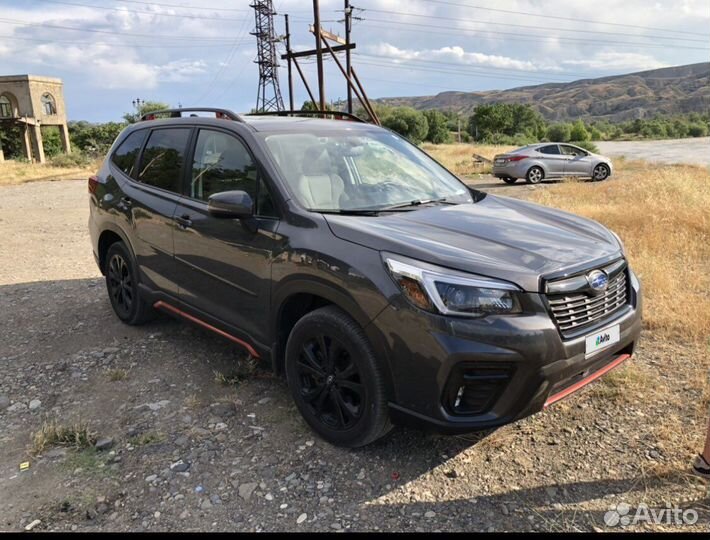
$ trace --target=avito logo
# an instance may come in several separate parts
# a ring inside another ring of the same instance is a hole
[[[602,344],[610,341],[611,337],[609,333],[606,333],[601,335],[597,336],[596,341],[596,346],[598,346]]]

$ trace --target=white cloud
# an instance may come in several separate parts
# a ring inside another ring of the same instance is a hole
[[[637,53],[613,52],[600,52],[589,58],[570,60],[566,60],[561,63],[567,66],[580,67],[585,69],[596,70],[635,71],[641,71],[665,67],[670,64],[660,61],[649,55]]]
[[[534,62],[498,55],[491,55],[478,52],[466,52],[462,46],[449,46],[436,49],[401,49],[389,43],[381,43],[366,49],[375,55],[386,57],[393,60],[405,63],[410,60],[445,61],[457,63],[462,65],[501,68],[532,72],[543,67]]]

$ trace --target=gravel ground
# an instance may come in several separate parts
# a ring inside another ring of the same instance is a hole
[[[623,156],[629,159],[672,164],[710,165],[710,137],[702,137],[700,138],[692,138],[669,140],[639,141],[601,141],[595,143],[599,149],[599,153],[611,157],[618,157]]]
[[[319,440],[304,424],[291,402],[284,382],[259,369],[237,384],[224,384],[237,365],[245,365],[241,350],[205,332],[165,317],[139,328],[124,326],[114,317],[93,259],[86,227],[87,205],[84,180],[0,187],[0,312],[5,320],[0,330],[0,530],[167,531],[570,531],[613,530],[622,526],[605,526],[604,516],[614,507],[623,523],[643,503],[656,510],[672,505],[698,512],[696,525],[628,523],[626,530],[710,530],[707,491],[676,464],[690,459],[665,443],[659,431],[650,428],[677,416],[680,429],[701,433],[684,404],[699,397],[684,382],[683,363],[692,361],[688,351],[645,335],[630,370],[646,373],[663,391],[659,394],[636,384],[634,392],[617,392],[600,382],[540,414],[483,436],[446,437],[399,428],[385,440],[355,452],[336,448]],[[66,425],[82,419],[101,439],[98,449],[47,448],[40,454],[32,454],[32,435],[46,422],[54,420]],[[483,189],[520,196],[545,186],[506,186],[487,177],[476,182]],[[671,370],[666,361],[671,356],[679,360]],[[20,470],[20,463],[29,461],[29,469]]]

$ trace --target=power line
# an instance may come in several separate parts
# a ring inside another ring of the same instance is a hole
[[[368,12],[432,19],[462,22],[467,22],[475,24],[481,24],[511,27],[530,28],[538,30],[545,30],[560,31],[589,34],[598,34],[640,38],[670,40],[672,40],[707,43],[710,37],[706,35],[706,39],[680,38],[665,36],[647,35],[633,34],[621,32],[612,32],[588,30],[576,29],[570,29],[555,27],[547,27],[536,25],[529,25],[504,22],[482,21],[457,17],[449,17],[433,15],[424,15],[397,11],[374,9],[367,9]]]
[[[541,13],[528,12],[493,8],[483,6],[461,3],[444,0],[420,0],[426,2],[462,7],[468,8],[510,14],[523,15],[548,19],[562,20],[576,22],[581,22],[604,25],[632,28],[681,34],[686,35],[698,35],[706,38],[710,37],[708,34],[681,30],[672,30],[656,27],[649,27],[616,22],[602,21],[597,21],[589,19],[557,16]]]
[[[507,40],[514,41],[541,42],[546,43],[551,39],[568,42],[589,44],[598,46],[600,42],[596,40],[580,39],[562,36],[547,35],[541,34],[531,34],[521,37],[518,33],[494,31],[490,30],[470,28],[456,28],[456,32],[468,35],[474,35],[489,34],[510,36]],[[386,21],[379,19],[369,19],[364,22],[368,26],[392,29],[390,25],[397,25],[410,26],[420,28],[431,28],[445,30],[445,32],[429,32],[421,30],[416,30],[417,33],[441,34],[451,36],[453,31],[450,26],[441,26],[418,23],[411,23],[396,21]],[[604,40],[604,44],[614,44],[618,45],[642,48],[669,48],[671,45],[667,44],[648,43]],[[710,50],[710,47],[699,47],[676,45],[672,45],[673,49],[701,50],[706,51]],[[370,21],[381,22],[386,23],[386,26],[382,25],[369,25]]]
[[[0,38],[5,39],[27,41],[34,41],[44,43],[57,43],[81,45],[86,45],[127,46],[131,48],[220,48],[232,47],[232,44],[201,44],[187,43],[182,45],[168,44],[149,44],[133,43],[127,44],[123,42],[79,41],[69,40],[61,40],[41,38],[35,38],[16,36],[0,35]],[[251,42],[250,40],[239,43],[240,45]]]
[[[223,42],[231,40],[223,38],[213,38],[198,36],[189,36],[181,35],[177,37],[169,35],[149,34],[143,34],[94,29],[92,28],[80,28],[68,26],[43,23],[35,23],[14,19],[10,19],[0,18],[0,22],[5,22],[12,25],[35,27],[61,29],[73,31],[106,34],[139,37],[162,38],[182,41],[186,40],[195,41],[219,41]]]
[[[81,7],[93,9],[98,9],[125,13],[146,14],[155,16],[192,19],[217,21],[222,22],[241,22],[242,19],[219,17],[209,17],[192,14],[179,14],[141,10],[137,10],[120,7],[100,6],[60,0],[42,0],[45,2],[56,4]]]

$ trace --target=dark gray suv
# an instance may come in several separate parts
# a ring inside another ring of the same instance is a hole
[[[285,376],[296,404],[308,424],[328,442],[351,447],[368,444],[387,433],[393,423],[411,423],[454,434],[498,426],[537,412],[592,381],[630,357],[641,329],[641,291],[618,236],[598,223],[556,210],[471,189],[421,150],[394,133],[340,113],[328,113],[328,119],[296,113],[239,116],[229,111],[181,109],[152,114],[120,133],[98,174],[90,179],[90,229],[95,257],[106,279],[109,298],[118,317],[129,325],[145,322],[159,310],[183,318],[235,342]]]

